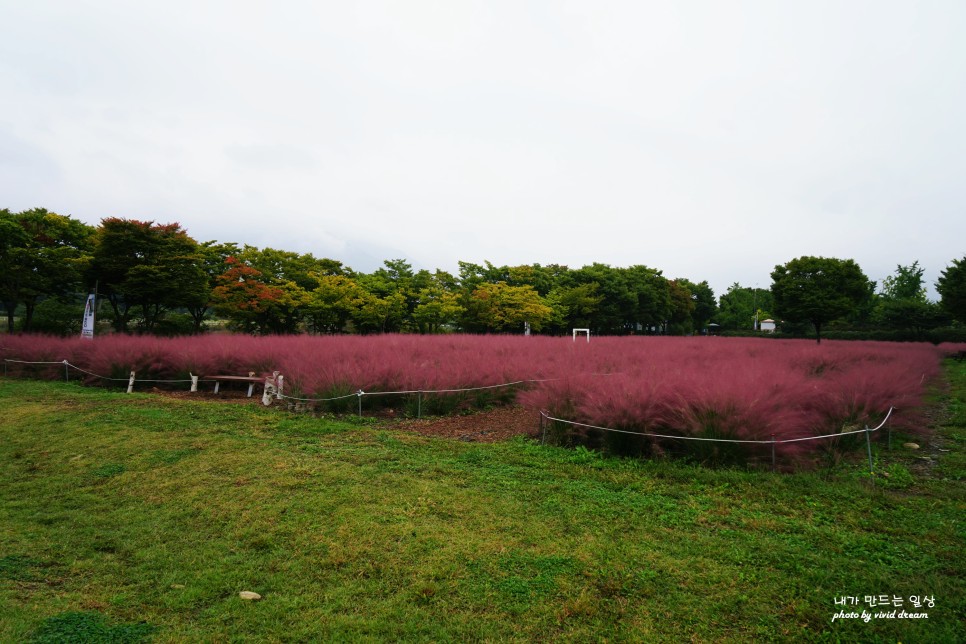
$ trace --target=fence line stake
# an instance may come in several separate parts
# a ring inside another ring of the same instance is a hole
[[[130,374],[127,390],[128,394],[132,393],[135,380],[135,371],[131,371]]]
[[[542,436],[541,440],[541,444],[545,446],[546,430],[546,420],[542,411],[540,413],[540,427]]]
[[[66,358],[63,362],[65,370],[65,382],[69,382],[69,364]]]
[[[871,450],[870,430],[867,425],[865,428],[865,433],[867,445],[867,449],[870,471],[870,477],[873,487],[875,487],[874,471],[873,466],[873,460]]]
[[[364,393],[361,389],[357,391],[358,405],[358,417],[361,418],[362,416],[362,411],[361,407],[362,403],[362,397]]]
[[[417,391],[417,419],[421,419],[421,406],[422,390]]]
[[[771,436],[772,439],[771,446],[772,472],[774,472],[776,468],[775,444],[775,436],[773,433]]]
[[[275,390],[275,378],[267,376],[264,383],[263,388],[262,404],[265,406],[271,406],[272,395]]]

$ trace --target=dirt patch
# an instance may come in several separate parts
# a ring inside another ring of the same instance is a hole
[[[499,408],[492,410],[463,415],[415,420],[401,420],[393,423],[393,428],[429,436],[456,439],[471,442],[497,442],[517,436],[539,437],[539,412],[516,406]]]
[[[138,393],[149,393],[180,400],[197,400],[241,404],[255,404],[262,405],[262,393],[257,386],[251,397],[247,397],[247,388],[241,389],[222,388],[216,395],[212,390],[192,392],[185,390],[168,390],[155,387],[147,390],[142,390]],[[137,387],[134,392],[138,392]]]
[[[392,428],[428,436],[456,439],[471,442],[497,442],[517,436],[539,437],[539,413],[516,405],[468,414],[420,419],[394,419],[391,411],[371,414],[384,421]],[[245,389],[222,389],[217,395],[209,390],[195,392],[166,390],[155,387],[146,392],[180,400],[200,400],[225,403],[261,405],[261,392],[256,391],[251,398],[247,398]]]

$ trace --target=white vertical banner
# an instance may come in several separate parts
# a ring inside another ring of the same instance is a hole
[[[82,338],[93,339],[94,335],[95,315],[95,294],[89,294],[85,308],[83,319],[81,336]]]

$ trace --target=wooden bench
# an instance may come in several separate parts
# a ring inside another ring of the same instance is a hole
[[[214,391],[215,394],[219,393],[220,384],[223,382],[248,382],[247,396],[250,397],[252,396],[255,384],[262,382],[266,379],[260,377],[256,377],[254,372],[249,372],[248,376],[217,375],[213,376],[206,376],[201,379],[207,380],[211,380],[215,382]]]
[[[254,386],[259,383],[264,383],[262,401],[266,406],[270,405],[273,397],[278,399],[282,398],[283,378],[277,370],[270,376],[256,376],[254,372],[249,372],[248,376],[218,375],[201,377],[191,374],[192,382],[192,391],[197,391],[198,378],[215,382],[214,393],[219,393],[220,383],[225,382],[239,382],[248,383],[247,397],[252,397]]]

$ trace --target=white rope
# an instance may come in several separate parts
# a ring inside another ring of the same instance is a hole
[[[278,394],[278,398],[307,402],[326,402],[364,395],[399,395],[453,393],[484,390],[505,387],[522,384],[549,382],[562,380],[565,378],[548,378],[544,379],[529,379],[484,386],[465,388],[410,390],[371,392],[360,391],[342,396],[327,398],[304,398]],[[99,375],[71,364],[66,361],[48,362],[28,361],[5,359],[5,362],[15,362],[25,364],[62,364],[94,377],[114,381],[127,381],[128,377],[120,378],[115,378]],[[169,382],[174,383],[193,382],[189,379],[174,379],[170,380],[156,379],[138,379],[137,382]],[[619,371],[609,373],[595,373],[587,374],[593,377],[619,375]],[[198,382],[213,382],[215,381],[203,378]]]
[[[113,378],[100,375],[80,368],[68,363],[68,365],[81,372],[94,377],[103,379],[107,380],[124,381],[130,380],[127,378]]]
[[[11,359],[4,359],[4,362],[11,362],[23,364],[47,364],[51,365],[55,364],[69,367],[87,375],[105,380],[116,381],[129,381],[129,377],[116,378],[100,375],[84,369],[72,364],[65,360],[59,361],[27,361]],[[135,381],[142,383],[181,383],[192,382],[192,379],[142,379],[140,378]],[[207,379],[201,379],[200,382],[213,382]]]
[[[670,435],[645,432],[637,432],[587,424],[553,417],[541,411],[541,416],[549,420],[592,429],[632,435],[681,440],[692,440],[710,442],[722,442],[748,444],[780,444],[816,440],[877,431],[883,427],[895,408],[891,406],[882,422],[876,427],[824,435],[780,440],[754,440],[724,439]],[[492,385],[458,389],[408,390],[376,392],[366,392],[360,389],[354,393],[328,398],[306,398],[277,394],[277,398],[305,402],[327,402],[365,396],[454,393],[492,389],[527,383],[557,381],[563,378],[521,380]],[[52,364],[66,365],[90,376],[115,381],[125,381],[129,378],[113,378],[99,375],[76,366],[66,361],[25,361],[5,358],[3,362],[13,362],[23,364]],[[193,381],[181,379],[164,380],[158,379],[140,379],[136,382],[165,382],[180,383]],[[594,373],[590,376],[610,376],[616,373]],[[214,382],[202,378],[199,382]]]
[[[521,380],[493,385],[459,389],[440,389],[410,390],[367,392],[360,390],[354,393],[332,398],[299,398],[285,395],[281,395],[280,398],[309,402],[323,402],[343,399],[353,397],[391,395],[431,394],[442,393],[452,393],[482,390],[504,387],[531,382],[542,382],[538,380]]]
[[[544,379],[531,379],[514,381],[492,385],[464,388],[385,391],[373,392],[368,392],[360,390],[354,393],[332,398],[304,398],[285,395],[280,395],[279,398],[308,402],[324,402],[344,399],[356,396],[406,395],[423,394],[455,393],[484,390],[505,387],[522,384],[549,382],[562,380],[565,378],[548,378]],[[586,374],[594,377],[620,375],[618,371],[610,373],[598,373]]]
[[[303,398],[291,396],[283,394],[278,394],[278,398],[306,402],[322,402],[340,400],[358,396],[357,392],[345,395],[329,398]]]
[[[646,432],[637,432],[592,425],[553,417],[541,412],[545,419],[554,421],[567,423],[576,426],[600,430],[633,435],[673,439],[692,440],[715,442],[728,442],[741,443],[764,444],[770,444],[777,441],[744,440],[730,439],[719,439],[699,437],[691,437],[659,434]]]
[[[566,423],[571,425],[600,430],[633,435],[672,439],[712,442],[721,442],[751,444],[780,444],[837,437],[842,436],[877,431],[883,427],[895,408],[891,406],[883,420],[877,427],[825,435],[791,439],[773,440],[752,440],[724,439],[668,435],[644,432],[637,432],[592,425],[553,417],[541,411],[541,416],[548,420]]]
[[[891,415],[895,407],[890,407],[882,422],[876,428],[868,428],[819,436],[808,437],[792,439],[787,439],[780,441],[775,441],[782,443],[798,442],[843,436],[877,431],[883,427]]]

